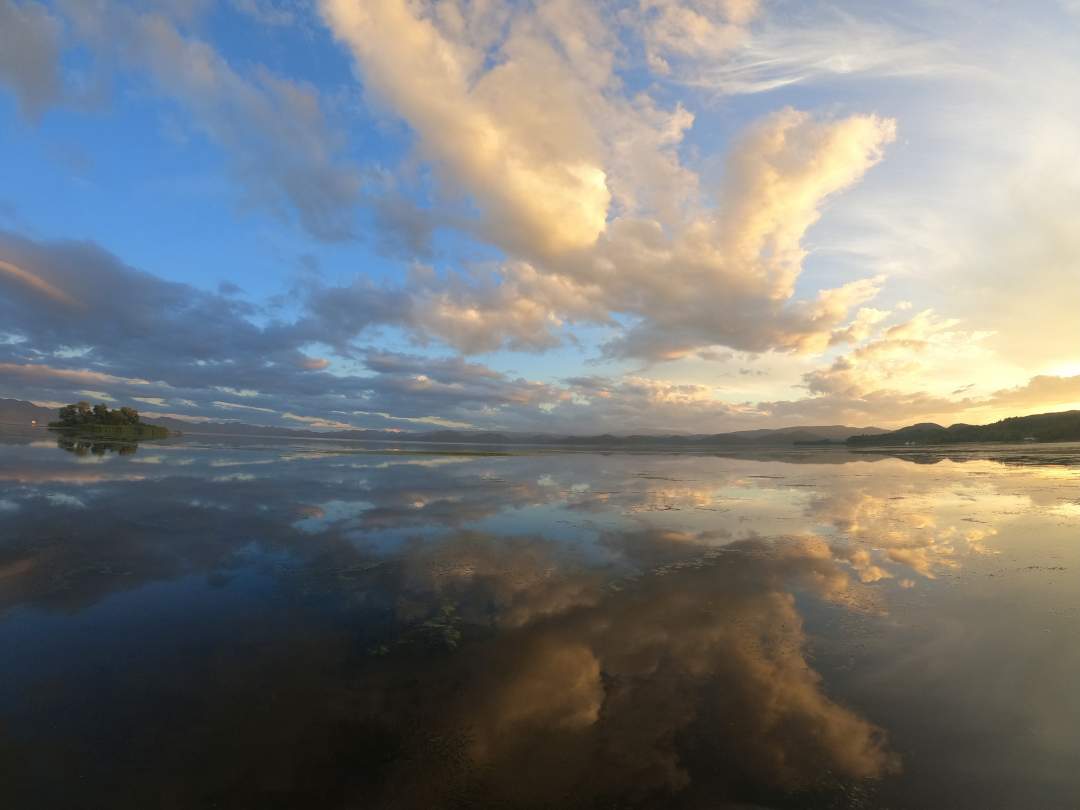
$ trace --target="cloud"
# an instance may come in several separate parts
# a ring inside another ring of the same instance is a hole
[[[612,323],[598,285],[583,284],[569,277],[546,273],[529,263],[517,262],[491,270],[440,276],[419,267],[411,275],[412,305],[408,325],[418,333],[438,339],[465,353],[491,351],[504,347],[521,351],[543,351],[562,343],[562,328],[570,322]]]
[[[842,343],[860,343],[866,340],[871,334],[876,326],[889,317],[890,313],[886,310],[882,310],[870,307],[861,307],[852,321],[841,329],[834,330],[829,340],[830,345]]]
[[[317,417],[298,415],[290,412],[286,412],[281,415],[283,419],[301,423],[314,429],[329,430],[341,430],[354,428],[352,424],[322,417]]]
[[[987,351],[978,344],[988,336],[958,329],[959,323],[956,319],[942,319],[931,310],[924,310],[905,322],[889,327],[879,336],[837,359],[830,367],[806,374],[805,382],[809,392],[817,394],[841,393],[858,394],[876,388],[887,382],[895,385],[922,375],[934,360],[958,361],[961,354],[968,360],[985,357]]]
[[[712,386],[656,380],[640,376],[626,376],[618,378],[591,376],[565,380],[567,395],[549,410],[552,425],[566,429],[573,424],[575,432],[615,432],[622,433],[664,430],[683,432],[719,432],[754,419],[753,409],[747,404],[728,403],[721,400]]]
[[[157,90],[184,109],[196,129],[226,152],[245,203],[263,207],[284,218],[295,217],[308,233],[321,240],[333,241],[353,238],[353,212],[359,200],[359,171],[344,157],[345,137],[328,122],[320,93],[310,84],[281,77],[259,65],[242,74],[208,43],[181,31],[168,12],[184,20],[197,15],[197,10],[171,9],[142,12],[121,3],[99,5],[71,1],[60,4],[78,40],[92,49],[103,64],[124,66],[151,81]],[[254,2],[250,10],[270,13],[271,6]]]
[[[794,299],[805,253],[801,242],[828,198],[860,181],[895,137],[895,122],[872,114],[830,118],[788,108],[766,117],[741,137],[728,156],[726,177],[710,205],[696,173],[681,164],[678,150],[694,118],[681,104],[664,111],[645,93],[628,96],[613,66],[617,22],[598,9],[556,0],[514,9],[500,6],[330,0],[321,5],[326,22],[353,54],[363,87],[411,125],[420,153],[450,187],[464,191],[483,219],[473,233],[508,253],[506,262],[440,275],[413,275],[409,327],[468,353],[508,347],[535,351],[558,344],[567,323],[614,324],[624,315],[630,326],[605,346],[607,356],[666,360],[716,345],[752,350],[811,351],[825,346],[830,332],[845,323],[848,308],[870,299],[878,286],[867,280],[820,292],[816,299]],[[656,2],[644,7],[656,49],[710,44],[714,25],[742,27],[755,15],[753,3],[698,3],[687,6]],[[685,33],[701,28],[699,39]]]
[[[995,407],[1008,408],[1048,408],[1052,406],[1072,405],[1080,408],[1080,375],[1071,376],[1037,375],[1022,385],[1007,389],[1002,389],[993,393],[987,404]]]
[[[920,7],[913,16],[850,2],[794,6],[739,0],[641,0],[635,3],[324,0],[315,8],[289,0],[232,0],[222,19],[275,42],[291,37],[355,66],[356,84],[383,125],[351,133],[339,88],[312,84],[233,57],[207,0],[157,0],[152,3],[0,0],[0,76],[29,118],[73,97],[66,74],[115,69],[182,111],[194,129],[223,152],[244,201],[296,220],[317,239],[350,239],[361,221],[375,226],[374,247],[409,265],[375,281],[366,268],[331,284],[311,274],[293,284],[287,307],[263,308],[226,282],[216,294],[136,270],[89,242],[46,242],[0,233],[0,360],[10,389],[51,402],[85,388],[204,418],[223,397],[280,424],[284,412],[328,425],[471,425],[503,429],[724,429],[807,420],[894,424],[919,418],[986,420],[1016,409],[1072,405],[1078,331],[1069,294],[1076,272],[1077,134],[1069,32],[1045,29],[1068,21],[1053,4],[1037,4],[1021,27],[1004,8],[969,25],[969,7]],[[594,377],[528,379],[461,358],[502,351],[540,352],[575,343],[600,368]],[[770,374],[754,379],[696,359],[769,353]],[[736,99],[783,88],[786,107],[767,112],[768,97]],[[404,347],[391,365],[372,343]],[[354,161],[374,144],[367,166]]]
[[[846,78],[924,78],[938,80],[975,71],[965,65],[961,53],[944,41],[930,38],[903,15],[889,15],[863,5],[813,3],[795,12],[787,8],[766,9],[751,26],[734,27],[723,50],[687,46],[676,52],[682,57],[670,79],[728,96],[771,92],[797,84],[821,83]]]
[[[274,414],[278,412],[273,409],[243,404],[216,400],[210,403],[213,407],[226,410],[241,410],[262,413],[267,413]]]
[[[191,415],[205,417],[223,409],[269,415],[287,412],[322,427],[353,426],[326,416],[333,411],[353,413],[359,425],[400,427],[400,420],[463,424],[498,422],[504,409],[530,409],[563,394],[553,387],[508,376],[460,358],[397,354],[368,350],[350,344],[354,331],[340,332],[333,304],[353,304],[367,293],[357,286],[353,298],[312,293],[296,321],[254,320],[261,312],[243,299],[163,280],[127,266],[94,244],[79,242],[37,242],[0,232],[0,256],[4,262],[31,269],[37,285],[14,279],[0,298],[0,321],[26,339],[0,345],[0,372],[10,389],[30,398],[55,400],[83,388],[107,388],[117,400],[138,397],[153,404],[163,401],[191,408]],[[351,373],[331,373],[329,365],[304,352],[311,343],[339,347],[354,369]],[[372,319],[391,320],[379,307],[403,300],[399,292],[372,301]],[[76,309],[40,292],[40,283],[84,305]],[[76,354],[63,350],[72,345],[84,348]]]
[[[605,256],[616,286],[612,309],[637,315],[639,322],[607,347],[608,354],[665,358],[687,355],[698,348],[716,345],[755,351],[770,349],[806,351],[823,348],[830,331],[844,322],[849,308],[873,297],[880,282],[863,280],[820,292],[815,300],[792,300],[805,253],[801,239],[820,216],[820,206],[831,195],[852,185],[882,157],[883,149],[895,136],[894,122],[874,116],[854,116],[837,120],[817,120],[807,113],[788,108],[770,116],[748,131],[728,157],[728,171],[718,210],[692,220],[670,241],[656,224],[645,222],[614,223]]]
[[[817,120],[805,113],[787,109],[763,121],[747,135],[729,159],[729,177],[717,211],[704,212],[668,231],[655,219],[618,218],[611,222],[592,250],[559,260],[515,261],[442,275],[417,267],[410,276],[409,297],[359,281],[349,290],[320,290],[315,308],[334,320],[345,336],[385,317],[372,315],[369,303],[381,300],[380,313],[389,313],[418,334],[435,338],[468,353],[497,349],[542,350],[558,344],[568,323],[597,323],[613,326],[615,313],[630,317],[632,326],[606,345],[605,354],[661,360],[682,356],[715,344],[753,351],[769,349],[812,351],[826,347],[832,331],[845,323],[849,309],[874,297],[881,280],[865,279],[819,293],[815,300],[792,300],[805,253],[801,239],[818,218],[823,200],[854,183],[881,158],[883,148],[893,137],[893,122],[873,116],[855,116],[835,121]]]
[[[890,325],[879,310],[861,311],[845,330],[850,340],[871,333],[847,353],[804,375],[805,397],[785,400],[725,400],[725,389],[712,384],[655,379],[644,374],[580,376],[546,383],[504,373],[463,357],[377,350],[360,344],[350,316],[364,306],[370,310],[369,329],[424,322],[423,297],[412,300],[402,291],[359,284],[347,289],[312,287],[298,299],[299,313],[293,322],[271,319],[243,298],[162,280],[127,266],[91,242],[37,242],[0,232],[0,260],[19,267],[57,294],[42,295],[39,284],[10,276],[0,301],[0,318],[21,340],[0,345],[0,371],[10,396],[43,401],[65,400],[84,390],[105,391],[119,402],[136,400],[185,418],[222,419],[223,412],[270,424],[306,423],[316,428],[434,426],[584,433],[656,431],[714,432],[808,421],[816,423],[889,424],[916,419],[1007,415],[1007,410],[1078,402],[1076,377],[1048,375],[1020,378],[1014,387],[1001,389],[998,374],[971,381],[978,384],[957,393],[956,382],[992,357],[985,345],[988,336],[926,310]],[[338,363],[312,362],[311,345],[332,346]],[[520,276],[540,291],[549,281],[544,275]],[[74,309],[63,302],[67,297],[82,304]],[[927,374],[944,384],[927,385]]]
[[[0,234],[0,254],[8,264],[17,265],[62,296],[41,297],[36,286],[16,285],[0,301],[3,321],[31,338],[37,351],[50,354],[69,346],[94,347],[78,359],[91,362],[102,359],[125,368],[124,377],[156,378],[152,368],[172,353],[178,361],[167,365],[174,376],[179,366],[213,365],[231,351],[258,353],[272,349],[262,332],[246,320],[254,310],[246,302],[201,291],[181,283],[169,282],[127,266],[91,242],[35,242],[10,234]],[[73,310],[62,300],[80,301],[81,307]],[[221,384],[236,383],[222,374]]]
[[[298,364],[302,369],[315,371],[327,369],[331,363],[328,359],[303,356],[298,360]]]
[[[366,93],[406,122],[416,136],[417,153],[442,180],[437,205],[420,208],[399,183],[368,202],[405,244],[429,251],[433,223],[447,224],[503,251],[504,259],[437,272],[414,266],[407,289],[375,286],[361,278],[340,290],[309,291],[312,311],[334,320],[337,350],[371,327],[394,326],[471,354],[503,348],[535,352],[559,345],[576,324],[600,324],[614,334],[602,351],[608,357],[668,360],[719,345],[747,350],[816,351],[847,321],[847,311],[872,297],[880,284],[864,279],[807,298],[794,294],[805,254],[802,241],[829,197],[859,182],[894,137],[894,122],[874,115],[821,116],[786,108],[753,125],[730,150],[723,184],[703,194],[699,175],[683,163],[681,149],[695,116],[680,103],[664,109],[647,91],[629,93],[618,68],[619,36],[627,22],[641,29],[654,60],[735,46],[758,15],[755,2],[648,2],[630,17],[563,0],[524,5],[325,1],[319,7],[331,31],[349,50]],[[80,3],[60,5],[77,39],[104,55],[109,42],[123,42],[112,59],[143,72],[163,94],[191,112],[197,128],[226,151],[247,199],[286,215],[295,214],[310,233],[322,239],[348,238],[359,193],[359,175],[342,156],[344,135],[329,124],[316,89],[257,67],[243,73],[177,21],[195,19],[197,8],[145,13],[124,4],[109,5],[99,15]],[[247,1],[240,10],[277,19],[288,7]]]
[[[717,60],[746,42],[750,35],[748,25],[759,13],[759,3],[755,0],[688,0],[644,0],[640,4],[641,16],[636,22],[646,46],[647,65],[653,72],[666,76],[672,72],[670,59],[687,60]]]
[[[590,96],[599,98],[601,86],[610,77],[610,66],[597,59],[589,38],[604,35],[597,17],[586,5],[548,2],[542,14],[517,16],[493,66],[486,67],[491,27],[499,13],[491,4],[430,6],[395,0],[368,3],[328,0],[320,6],[335,36],[347,43],[363,75],[366,88],[395,109],[419,135],[421,149],[450,179],[478,199],[492,230],[502,232],[507,241],[554,253],[591,246],[605,226],[610,196],[600,159],[598,137],[585,107]],[[577,26],[575,37],[570,39],[569,23]]]
[[[758,403],[759,409],[775,417],[797,420],[835,420],[865,424],[868,420],[888,424],[954,414],[971,408],[975,401],[970,395],[959,400],[952,392],[958,375],[983,363],[990,354],[983,344],[988,334],[959,329],[959,321],[942,319],[931,310],[924,310],[906,321],[884,328],[882,332],[834,360],[830,365],[807,372],[803,377],[803,386],[809,395],[800,399]],[[927,378],[948,380],[948,385],[927,385]],[[863,328],[856,322],[856,332]]]
[[[0,82],[9,85],[16,95],[20,110],[25,117],[35,120],[49,106],[61,98],[63,90],[59,67],[59,57],[62,39],[62,26],[43,4],[30,0],[0,0]]]
[[[66,386],[92,383],[108,383],[143,386],[150,385],[150,381],[134,378],[127,378],[91,370],[58,368],[37,364],[23,364],[5,363],[0,365],[0,370],[10,379],[20,379],[33,383],[48,381],[59,382]]]
[[[805,373],[803,383],[810,396],[794,400],[756,403],[759,410],[775,417],[804,420],[833,419],[857,424],[872,420],[888,423],[934,420],[948,423],[956,420],[989,422],[1011,415],[1080,404],[1080,376],[1020,374],[1023,381],[1009,388],[997,388],[1003,378],[1017,374],[999,361],[989,344],[995,334],[968,330],[956,319],[943,319],[931,310],[923,310],[909,319],[886,328],[846,354],[838,356],[830,365]],[[957,388],[957,380],[975,380]],[[877,311],[869,319],[880,323]]]
[[[69,307],[78,307],[79,303],[69,295],[38,276],[10,262],[0,260],[0,273],[6,274],[8,278],[25,285],[53,300]]]
[[[108,402],[115,402],[115,398],[106,392],[90,390],[82,390],[75,392],[83,397],[94,400],[98,400]]]
[[[394,326],[403,328],[422,342],[437,341],[467,353],[479,353],[507,346],[516,350],[533,351],[551,348],[561,341],[556,333],[566,320],[608,321],[606,309],[587,299],[588,289],[564,278],[548,275],[523,262],[469,273],[437,273],[429,266],[413,266],[404,286],[377,285],[361,276],[346,286],[328,286],[316,281],[301,286],[309,317],[296,328],[329,341],[338,351],[348,352],[347,346],[354,339],[379,327]]]
[[[460,358],[436,358],[371,351],[365,358],[365,365],[377,374],[367,382],[369,392],[384,404],[393,405],[384,410],[403,415],[440,415],[439,408],[450,409],[450,413],[466,414],[474,410],[478,413],[491,409],[500,409],[507,406],[534,407],[564,395],[557,387],[512,377]]]

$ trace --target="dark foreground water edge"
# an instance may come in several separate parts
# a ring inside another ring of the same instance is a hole
[[[897,457],[844,451],[774,451],[743,455],[557,452],[469,455],[460,448],[427,448],[427,452],[315,442],[177,440],[137,445],[75,442],[38,432],[0,436],[0,804],[13,808],[296,808],[581,807],[1076,808],[1080,802],[1080,446],[917,448]]]

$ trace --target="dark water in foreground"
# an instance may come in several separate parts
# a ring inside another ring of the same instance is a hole
[[[998,462],[979,449],[910,460],[830,451],[733,458],[700,455],[549,453],[500,457],[361,452],[333,444],[145,444],[122,453],[60,446],[38,433],[0,439],[0,807],[9,808],[627,808],[648,807],[1077,808],[1080,797],[1080,447],[1019,448]]]

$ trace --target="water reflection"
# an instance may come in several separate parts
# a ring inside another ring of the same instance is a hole
[[[512,798],[561,805],[573,799],[585,806],[630,798],[690,802],[778,797],[795,790],[879,776],[898,765],[879,728],[824,695],[819,677],[804,659],[804,628],[790,591],[795,586],[829,600],[852,585],[820,544],[804,541],[776,544],[748,540],[656,569],[644,576],[601,584],[593,573],[551,577],[541,541],[523,542],[508,552],[496,538],[466,536],[441,551],[437,558],[415,563],[409,594],[433,594],[465,626],[491,623],[505,629],[466,657],[452,657],[428,672],[420,692],[430,700],[442,734],[462,736],[469,761],[490,771],[484,788],[490,801]],[[669,536],[642,531],[632,541],[639,550],[656,543],[665,552]]]
[[[592,454],[481,457],[361,452],[349,447],[198,444],[189,440],[142,446],[137,453],[97,452],[43,442],[0,443],[0,649],[17,651],[0,676],[0,762],[8,763],[0,798],[12,807],[728,807],[918,807],[950,794],[949,806],[1067,806],[1080,784],[1067,762],[1080,751],[1070,732],[1080,704],[1068,685],[1079,673],[1080,604],[1068,578],[1075,567],[1079,467],[999,464],[982,458],[922,465],[891,458],[804,454],[798,459]],[[990,620],[1002,603],[1011,615]]]
[[[57,447],[81,457],[89,455],[98,456],[103,456],[110,453],[116,453],[120,455],[131,455],[138,451],[138,444],[134,442],[126,442],[111,440],[105,440],[64,435],[60,435],[57,439]]]

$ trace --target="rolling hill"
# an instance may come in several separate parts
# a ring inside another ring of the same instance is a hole
[[[894,446],[992,442],[1057,441],[1080,441],[1080,410],[1068,411],[1007,418],[988,425],[972,425],[959,423],[946,427],[933,423],[920,423],[889,432],[873,435],[856,435],[845,440],[848,446]]]
[[[0,399],[0,424],[29,426],[35,421],[39,424],[43,425],[57,418],[57,410],[37,405],[31,402],[12,399]]]

